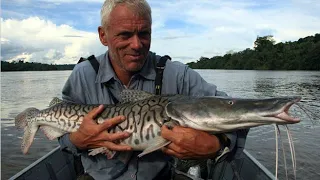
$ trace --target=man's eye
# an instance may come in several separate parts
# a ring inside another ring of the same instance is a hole
[[[118,35],[121,36],[123,38],[130,38],[132,35],[132,33],[128,32],[123,32]]]
[[[149,37],[150,36],[150,32],[148,31],[142,31],[144,32],[139,32],[139,37]]]

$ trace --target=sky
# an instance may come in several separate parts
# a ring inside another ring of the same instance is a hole
[[[228,52],[237,52],[253,47],[255,39],[259,36],[273,35],[276,42],[296,41],[300,38],[320,33],[320,0],[148,0],[152,10],[152,40],[150,50],[160,55],[169,55],[175,61],[186,63],[198,60],[201,57],[211,57],[224,54]],[[1,0],[1,60],[8,61],[24,60],[26,62],[36,62],[52,64],[74,64],[82,57],[87,57],[93,54],[97,56],[105,52],[107,48],[100,43],[98,36],[97,29],[100,24],[100,8],[105,0]]]

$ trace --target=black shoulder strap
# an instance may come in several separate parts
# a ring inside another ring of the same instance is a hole
[[[163,73],[166,63],[166,62],[168,59],[171,60],[171,57],[167,55],[163,56],[162,56],[157,64],[156,69],[156,76],[155,83],[156,95],[160,95],[161,94],[162,86]],[[99,67],[99,63],[93,54],[86,59],[82,57],[81,56],[80,60],[77,62],[80,63],[86,60],[90,60],[89,61],[94,69],[96,73],[98,73]],[[113,95],[110,91],[109,88],[107,88],[114,102],[117,103],[118,101]]]
[[[78,64],[88,59],[81,57],[77,63]]]
[[[97,75],[98,73],[99,67],[99,63],[95,57],[96,56],[92,55],[87,58],[91,64],[94,69]]]
[[[78,63],[80,63],[86,60],[88,60],[92,66],[96,73],[97,74],[98,74],[99,66],[100,65],[98,61],[95,57],[96,56],[92,55],[90,56],[86,59],[81,57]],[[115,97],[111,91],[107,86],[109,86],[105,83],[102,84],[107,88],[108,92],[110,95],[114,103],[117,104],[119,102],[117,98],[115,98]]]
[[[156,70],[156,74],[155,85],[156,95],[161,95],[162,85],[163,73],[166,63],[166,62],[168,59],[171,60],[171,57],[167,55],[163,56],[162,56],[157,64]]]
[[[96,73],[97,75],[98,73],[99,67],[99,63],[97,59],[96,59],[94,55],[92,55],[87,58],[85,58],[81,57],[78,62],[77,64],[78,64],[84,61],[89,60],[89,61]]]

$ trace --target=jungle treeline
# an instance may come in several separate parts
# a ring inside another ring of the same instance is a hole
[[[300,38],[298,41],[290,42],[281,42],[276,44],[272,35],[259,37],[255,40],[253,49],[248,48],[239,52],[233,52],[231,51],[223,56],[215,56],[211,58],[202,57],[195,62],[187,63],[188,66],[194,69],[232,69],[255,70],[320,70],[320,34],[316,34],[313,36],[309,36],[304,38]],[[63,70],[72,70],[76,64],[67,64],[61,65],[49,64],[45,64],[33,62],[25,62],[22,60],[11,62],[1,61],[1,71],[40,71]]]
[[[17,62],[15,61],[11,62],[1,61],[1,71],[45,71],[64,70],[72,70],[76,64],[53,65],[55,64],[45,64],[33,62],[25,62],[21,60],[17,61]]]
[[[187,63],[191,68],[196,69],[225,69],[260,70],[320,70],[320,34],[316,34],[313,36],[309,36],[304,38],[300,38],[298,41],[290,42],[281,42],[276,44],[274,39],[271,35],[259,37],[255,40],[253,49],[248,48],[242,51],[238,52],[230,52],[222,56],[215,56],[211,58],[202,57],[195,62]]]

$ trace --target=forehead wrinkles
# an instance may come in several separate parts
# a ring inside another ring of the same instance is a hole
[[[151,24],[146,20],[120,20],[120,21],[112,23],[109,24],[113,26],[112,27],[118,30],[129,30],[134,31],[144,29],[149,29],[151,28]]]

